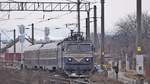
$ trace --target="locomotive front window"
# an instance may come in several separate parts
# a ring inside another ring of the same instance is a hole
[[[84,52],[88,52],[92,51],[92,48],[90,44],[69,44],[67,47],[67,52],[74,53]]]

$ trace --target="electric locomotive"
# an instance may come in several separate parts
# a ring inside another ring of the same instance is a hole
[[[58,43],[58,50],[57,48],[58,52],[57,58],[58,64],[58,69],[64,70],[63,71],[67,76],[72,77],[85,77],[89,76],[89,75],[94,69],[94,52],[93,43],[89,40],[85,40],[83,37],[83,33],[79,32],[81,33],[76,32],[72,32],[70,37],[67,38],[62,41],[63,42]]]

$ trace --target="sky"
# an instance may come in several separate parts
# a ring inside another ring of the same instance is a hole
[[[7,38],[7,39],[12,38],[14,38],[9,36],[12,36],[12,32],[8,31],[10,32],[6,31],[9,30],[16,29],[18,35],[18,25],[22,25],[21,24],[25,25],[26,28],[30,28],[32,26],[28,26],[29,24],[34,23],[35,23],[35,38],[42,39],[44,38],[44,32],[43,32],[45,27],[49,27],[50,29],[50,39],[60,39],[64,37],[67,37],[71,28],[67,28],[66,29],[65,24],[70,23],[76,23],[77,21],[77,13],[71,12],[73,13],[67,14],[65,14],[69,12],[0,12],[0,30],[1,30],[5,31],[5,35],[2,31],[2,34],[3,38]],[[136,10],[136,0],[105,0],[105,31],[107,34],[111,34],[115,32],[117,30],[115,26],[115,24],[127,15],[130,14],[135,14]],[[142,0],[142,11],[144,12],[148,12],[150,15],[150,4],[149,6],[150,0]],[[81,31],[85,32],[85,23],[86,13],[81,13]],[[98,11],[97,17],[101,17],[100,6],[100,0],[83,0],[86,1],[93,1],[98,3],[92,5],[91,7],[93,7],[93,5],[97,5],[97,13]],[[14,0],[15,1],[53,1],[51,0]],[[59,18],[48,21],[45,21],[46,19],[54,17],[63,16],[61,15],[65,15],[63,17],[59,17]],[[100,32],[100,27],[101,21],[100,23],[100,18],[98,18],[98,32]],[[29,29],[25,31],[29,37],[31,34],[31,29]],[[93,17],[93,10],[90,11],[90,16]],[[91,31],[93,31],[93,23],[91,23]],[[54,1],[65,1],[67,0],[52,0]],[[10,15],[10,19],[8,19],[8,15]],[[0,1],[8,1],[8,0],[1,0]],[[56,28],[60,28],[61,29],[56,29]],[[13,0],[9,0],[10,1],[14,1]],[[71,1],[75,1],[77,0],[73,0]],[[43,17],[44,15],[44,19]]]

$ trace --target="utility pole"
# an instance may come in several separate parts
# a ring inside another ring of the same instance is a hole
[[[141,29],[142,31],[141,26],[142,28],[141,23],[142,9],[142,1],[141,0],[137,0],[137,29],[136,38],[136,42],[137,54],[141,54],[141,40],[142,42],[141,33]]]
[[[86,38],[88,41],[88,18],[86,18]]]
[[[1,41],[2,43],[1,36],[1,32],[0,34],[0,57],[2,53],[2,52]]]
[[[33,46],[35,42],[33,41],[35,41],[34,38],[34,24],[33,23],[31,24],[32,28],[32,44]]]
[[[97,35],[97,8],[94,4],[94,43],[97,51],[98,46],[97,48],[98,45],[97,44],[97,38],[98,40]]]
[[[80,33],[80,0],[77,1],[77,6],[78,18],[78,33]]]
[[[14,36],[14,53],[16,53],[16,30],[15,29],[13,30]]]
[[[13,41],[14,45],[14,50],[13,61],[14,63],[12,64],[15,64],[16,52],[16,30],[15,29],[13,30],[14,36],[14,43]]]
[[[89,40],[90,40],[90,8],[87,12],[86,25],[86,39]]]
[[[137,75],[139,79],[137,80],[137,84],[144,84],[143,81],[144,76],[143,78],[144,72],[144,57],[142,51],[142,31],[141,33],[142,29],[142,25],[141,27],[142,21],[141,23],[142,19],[142,0],[137,0],[137,6],[136,4],[137,8],[137,20],[136,18],[137,22],[137,26],[136,41],[136,70],[138,74]]]
[[[89,20],[90,19],[86,18],[86,40],[90,40],[90,33],[89,24]]]
[[[104,2],[106,1],[102,0],[101,1],[101,63],[103,66],[104,62],[104,57],[105,53],[104,44],[105,30],[104,23],[105,25],[104,21],[105,23],[104,19],[105,15],[104,17]]]

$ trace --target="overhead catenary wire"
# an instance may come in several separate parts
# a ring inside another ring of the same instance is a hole
[[[55,16],[57,17],[50,18],[43,20],[33,23],[33,24],[37,24],[49,21],[55,19],[57,19],[64,16],[72,13],[73,12],[68,12],[70,13],[66,13],[61,15]],[[5,21],[10,19],[1,19],[0,21]],[[24,18],[14,18],[14,20],[19,19],[26,19]],[[32,24],[28,24],[28,26],[30,25]],[[30,12],[30,14],[31,14],[31,13]],[[45,18],[45,17],[44,16],[44,18]]]
[[[8,17],[8,16],[10,13],[8,10],[7,14],[3,14],[0,18],[1,19],[3,20],[4,18],[5,20],[9,18]],[[6,19],[4,17],[7,17]]]
[[[74,1],[70,0],[64,0],[66,1],[76,3]]]
[[[68,13],[66,14],[60,15],[55,17],[46,19],[41,21],[36,22],[33,24],[36,24],[44,22],[51,20],[56,19],[63,16],[63,15],[67,15]],[[17,19],[24,19],[29,15],[33,13],[32,11],[31,13],[26,16],[23,18],[14,18]],[[71,0],[66,0],[72,2],[74,1]],[[0,21],[3,21],[8,20],[6,19],[2,20]],[[45,15],[43,15],[43,18],[45,18]],[[39,0],[36,1],[38,2]],[[84,0],[82,0],[82,1],[83,1]],[[71,13],[69,13],[69,14],[70,14]]]
[[[7,35],[6,32],[12,32],[13,30],[6,30],[4,31],[4,30],[1,30],[1,31],[6,37],[8,41],[8,39],[12,40],[12,38],[10,38],[10,36]],[[5,32],[5,31],[7,31]]]
[[[55,19],[57,19],[64,16],[72,13],[73,12],[68,12],[70,13],[64,13],[66,14],[59,15],[55,17],[46,19],[46,20],[39,21],[35,23],[32,24],[37,24],[41,23]],[[29,23],[29,25],[30,25],[30,24]]]
[[[34,24],[37,24],[45,22],[52,20],[57,19],[66,15],[70,14],[71,12],[64,14],[56,16],[57,17],[54,17],[43,20],[35,22]],[[8,15],[8,19],[4,19],[0,21],[5,21],[10,19],[10,10],[7,15]],[[22,18],[19,19],[24,19],[33,13],[32,11],[31,13],[26,16],[25,16]],[[68,0],[66,0],[72,2],[74,1]],[[14,19],[18,19],[20,18],[16,18]],[[39,2],[39,0],[36,1]],[[13,1],[15,0],[10,0]],[[84,0],[82,0],[82,1],[83,1]]]
[[[88,2],[92,4],[98,3],[100,1],[96,0],[81,0],[81,2]],[[77,3],[76,0],[72,1],[74,0],[64,0],[70,2]]]
[[[9,20],[10,18],[10,12],[9,10],[7,14],[3,14],[9,17],[7,18],[9,19],[4,19],[0,20],[1,21]],[[30,13],[21,18],[14,18],[17,19],[24,19],[31,15],[32,14],[34,13],[32,12],[30,12]],[[8,2],[18,2],[13,0],[12,0],[8,0]],[[30,0],[28,0],[28,2],[33,2]],[[35,1],[38,2],[39,2],[39,0]],[[3,19],[3,16],[2,17]]]
[[[33,12],[31,12],[30,14],[27,15],[27,16],[24,16],[24,18],[32,14]],[[70,2],[75,2],[71,0],[65,0]],[[39,2],[39,0],[36,0],[36,2]],[[43,18],[45,17],[45,15],[43,15]],[[10,14],[7,15],[10,17]],[[81,0],[85,2],[85,0]],[[14,0],[11,0],[11,1],[14,1]],[[31,0],[28,1],[28,2],[30,1],[31,2]],[[7,0],[10,1],[10,0]],[[87,0],[86,1],[87,2]],[[22,18],[22,19],[24,19]],[[94,0],[95,1],[95,0]],[[95,3],[95,2],[94,3]],[[16,18],[17,19],[17,18]],[[19,18],[20,19],[20,18]],[[5,20],[6,20],[6,19]]]

